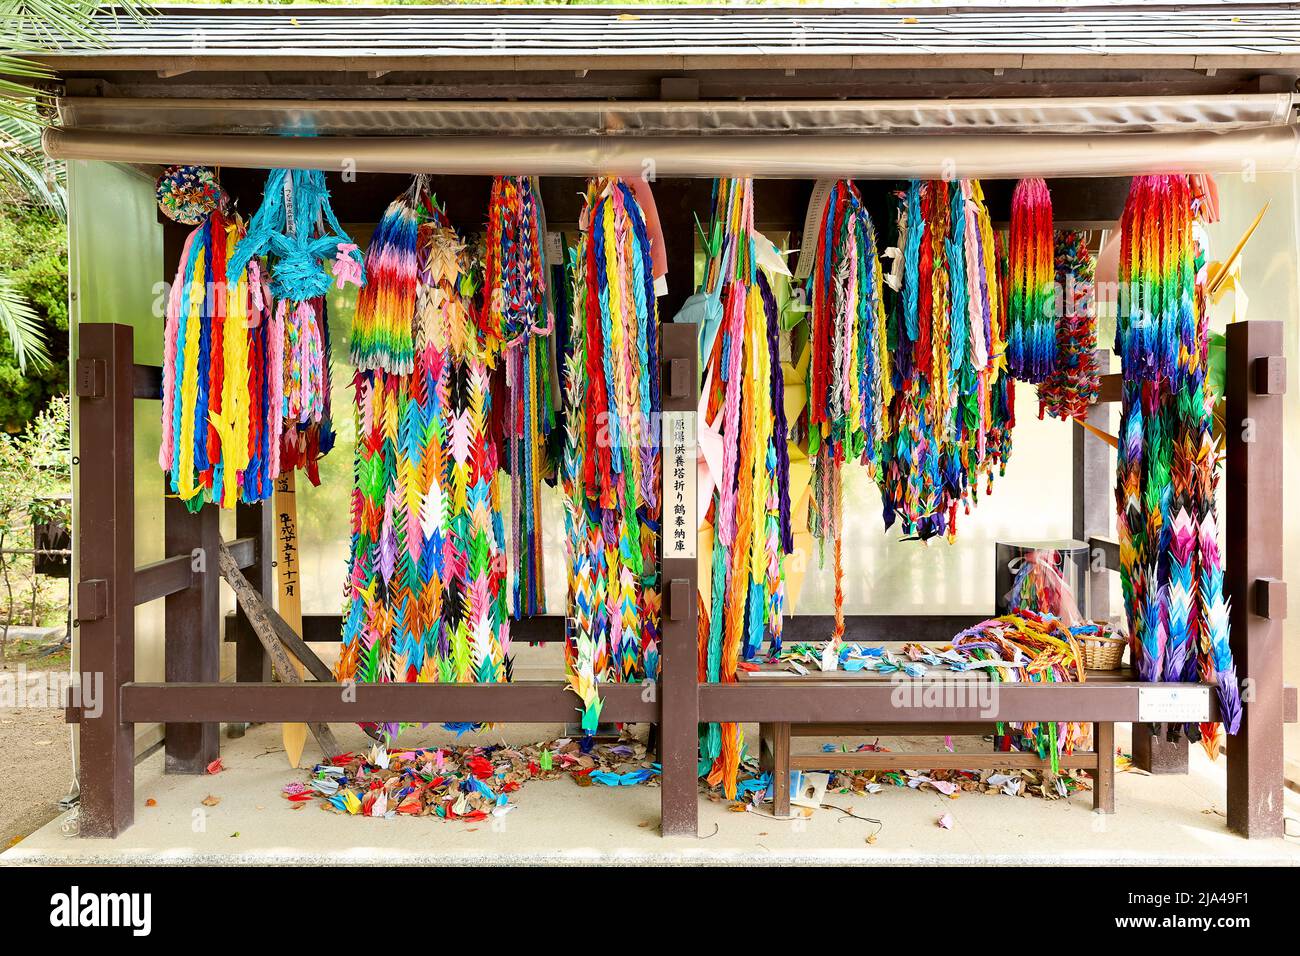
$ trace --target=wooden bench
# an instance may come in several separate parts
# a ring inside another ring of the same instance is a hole
[[[926,752],[838,752],[792,753],[791,741],[797,738],[860,736],[983,736],[996,732],[996,722],[939,723],[921,720],[886,723],[760,723],[760,767],[774,776],[774,815],[788,817],[790,810],[789,774],[793,771],[903,770],[908,769],[982,770],[1049,769],[1052,763],[1034,753],[992,750],[980,753]],[[1114,813],[1114,723],[1093,723],[1093,750],[1060,755],[1057,763],[1060,768],[1089,770],[1093,778],[1093,810]],[[780,665],[761,665],[757,670],[737,672],[738,681],[796,682],[815,694],[818,685],[844,681],[891,682],[895,677],[870,671],[811,672],[801,676]],[[939,679],[989,681],[984,672],[957,673],[933,669],[921,681]],[[1088,681],[1133,680],[1129,671],[1090,672]]]

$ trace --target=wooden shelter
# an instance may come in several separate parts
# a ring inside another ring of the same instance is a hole
[[[373,221],[410,172],[430,172],[458,222],[482,215],[490,174],[539,174],[551,222],[573,221],[582,177],[606,172],[654,177],[670,263],[665,318],[694,290],[693,215],[707,209],[709,176],[759,176],[757,207],[773,228],[800,229],[814,178],[985,178],[995,218],[1007,216],[1010,177],[1050,177],[1059,220],[1099,229],[1117,220],[1129,175],[1146,172],[1293,172],[1300,163],[1294,100],[1300,68],[1300,10],[1293,4],[1127,7],[865,9],[236,7],[160,8],[143,23],[106,19],[104,46],[42,56],[58,73],[58,123],[45,135],[49,154],[67,161],[155,166],[178,162],[220,165],[227,190],[252,205],[266,167],[303,166],[327,170],[341,220]],[[194,571],[193,549],[214,553],[221,533],[216,508],[192,514],[171,499],[164,504],[164,554],[141,566],[137,557],[136,436],[160,390],[159,368],[139,358],[142,334],[161,334],[159,325],[119,318],[74,329],[77,446],[76,629],[81,671],[105,675],[104,713],[93,718],[69,707],[79,725],[83,836],[116,836],[132,823],[136,724],[164,723],[169,771],[199,774],[218,753],[219,722],[569,721],[575,700],[560,681],[489,685],[394,684],[358,686],[352,701],[332,682],[270,683],[267,659],[242,614],[233,623],[237,682],[218,680],[223,621],[216,567]],[[696,833],[698,724],[702,721],[760,722],[771,737],[785,725],[970,726],[996,720],[1077,720],[1097,723],[1104,758],[1114,722],[1138,722],[1160,688],[1127,679],[1002,687],[993,717],[973,706],[899,711],[887,682],[768,680],[706,685],[697,682],[695,559],[663,559],[663,674],[657,686],[603,685],[605,720],[658,724],[664,834]],[[1283,533],[1283,322],[1251,320],[1228,329],[1228,421],[1253,421],[1252,434],[1228,427],[1226,547],[1234,655],[1255,693],[1228,754],[1228,826],[1249,837],[1282,834],[1283,722],[1296,719],[1296,692],[1282,685]],[[1117,547],[1106,539],[1113,481],[1104,447],[1076,430],[1072,532],[1104,555],[1094,587],[1116,566]],[[662,328],[663,409],[695,413],[698,389],[695,327],[665,323]],[[232,551],[255,588],[272,591],[270,507],[239,506]],[[943,614],[849,618],[850,640],[944,640],[971,618]],[[165,681],[136,681],[135,608],[165,597]],[[562,616],[523,621],[515,640],[563,641]],[[1175,770],[1186,754],[1134,734],[1148,766]],[[335,639],[338,615],[307,615],[306,639]],[[786,633],[824,637],[826,618],[794,616]],[[183,233],[174,224],[163,229],[164,269],[172,268]],[[73,216],[109,216],[113,207],[84,203]],[[1101,400],[1119,400],[1113,376]]]

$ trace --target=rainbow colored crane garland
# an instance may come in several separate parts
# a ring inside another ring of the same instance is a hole
[[[660,600],[657,560],[660,519],[659,387],[657,353],[658,319],[650,244],[645,217],[631,189],[618,179],[589,182],[585,197],[581,237],[572,261],[573,298],[572,331],[565,376],[566,435],[561,469],[565,494],[570,623],[565,649],[569,684],[583,701],[582,728],[594,733],[601,714],[597,683],[657,679]]]
[[[268,176],[261,206],[248,225],[246,234],[227,259],[227,283],[236,283],[254,258],[266,256],[275,303],[275,323],[284,329],[282,403],[285,421],[279,454],[279,472],[301,467],[313,484],[319,484],[317,461],[331,449],[335,438],[330,421],[329,340],[324,298],[332,283],[364,285],[365,277],[361,253],[339,224],[332,209],[322,171],[275,169]]]
[[[1035,384],[1043,382],[1055,368],[1057,347],[1054,255],[1051,199],[1046,183],[1041,179],[1025,179],[1018,183],[1013,193],[1009,236],[1010,282],[1008,321],[1008,361],[1011,374],[1019,380]]]
[[[810,498],[809,528],[823,549],[828,536],[834,543],[836,639],[843,637],[842,494],[841,469],[845,460],[862,459],[874,478],[884,435],[885,409],[892,397],[880,261],[877,254],[875,227],[854,184],[843,180],[834,184],[821,218],[810,284],[810,382],[808,408],[808,454],[811,460],[813,493]]]
[[[1119,272],[1120,298],[1115,347],[1122,360],[1122,407],[1116,493],[1122,582],[1133,656],[1142,681],[1217,681],[1221,715],[1228,734],[1237,732],[1241,717],[1241,698],[1229,643],[1228,605],[1223,593],[1223,567],[1218,543],[1214,496],[1218,462],[1212,426],[1212,397],[1207,388],[1208,318],[1203,289],[1199,289],[1191,190],[1185,176],[1151,176],[1134,178],[1123,216]],[[1217,753],[1220,738],[1214,725],[1187,726],[1189,737],[1200,737],[1210,755]],[[1178,727],[1170,726],[1169,736],[1176,739]]]
[[[355,459],[351,543],[339,678],[369,682],[498,682],[510,679],[509,616],[506,608],[504,530],[500,510],[497,447],[489,428],[492,371],[502,345],[496,329],[477,327],[472,306],[473,284],[463,244],[429,194],[425,178],[417,177],[410,190],[389,207],[366,255],[372,282],[383,286],[360,300],[353,322],[353,353],[368,356],[355,375],[358,439]],[[380,728],[390,741],[402,727],[389,723]],[[397,371],[410,355],[410,372]]]
[[[1054,368],[1038,388],[1041,418],[1046,413],[1055,418],[1085,420],[1090,406],[1096,399],[1099,387],[1096,347],[1097,336],[1094,297],[1095,262],[1087,244],[1087,234],[1074,230],[1061,230],[1055,236],[1055,276],[1062,304],[1061,314],[1056,323],[1056,355]]]
[[[886,529],[900,519],[904,533],[924,539],[939,535],[955,538],[958,506],[968,511],[983,476],[991,489],[994,470],[1004,471],[1011,448],[1011,430],[1014,425],[1014,387],[1006,359],[1006,279],[998,246],[978,180],[914,182],[893,196],[896,212],[884,245],[900,250],[884,289],[889,366],[881,372],[890,381],[878,471]]]
[[[715,537],[710,578],[712,613],[708,635],[701,635],[705,678],[711,682],[732,682],[742,654],[747,659],[756,654],[766,636],[779,646],[784,590],[784,557],[790,552],[788,463],[782,406],[784,387],[778,344],[779,316],[769,280],[756,260],[752,180],[716,180],[705,291],[721,306],[718,334],[702,343],[703,393],[707,421],[718,422],[723,443],[723,467],[711,511]],[[734,796],[743,741],[738,724],[709,724],[701,739],[702,763],[708,765],[709,784],[721,782],[729,799]]]
[[[162,400],[162,437],[158,460],[169,479],[169,487],[193,512],[209,501],[229,509],[239,502],[253,503],[270,497],[280,470],[279,455],[282,424],[280,374],[283,333],[258,259],[250,259],[231,283],[227,282],[226,262],[244,236],[244,222],[218,207],[184,242],[175,279],[169,291],[165,319]]]
[[[505,343],[507,380],[512,404],[506,411],[505,430],[511,478],[512,515],[511,564],[515,572],[513,613],[517,618],[545,613],[540,497],[543,480],[553,470],[547,451],[547,438],[555,422],[549,338],[554,322],[548,307],[541,245],[544,233],[541,205],[534,181],[528,177],[496,177],[492,186],[484,267],[485,307],[492,327],[500,329]]]

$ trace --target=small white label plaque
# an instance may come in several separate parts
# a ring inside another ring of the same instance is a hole
[[[664,540],[662,550],[664,558],[695,559],[697,549],[697,492],[696,411],[663,411],[662,416],[662,464],[663,486],[662,491]]]
[[[1208,721],[1210,713],[1210,688],[1206,686],[1189,685],[1184,687],[1172,686],[1139,687],[1138,720],[1144,723],[1196,723]]]

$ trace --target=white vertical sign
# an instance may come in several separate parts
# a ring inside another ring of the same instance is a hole
[[[698,520],[697,511],[697,492],[696,411],[663,411],[662,416],[663,491],[664,529],[663,557],[668,558],[694,559],[696,555]]]

